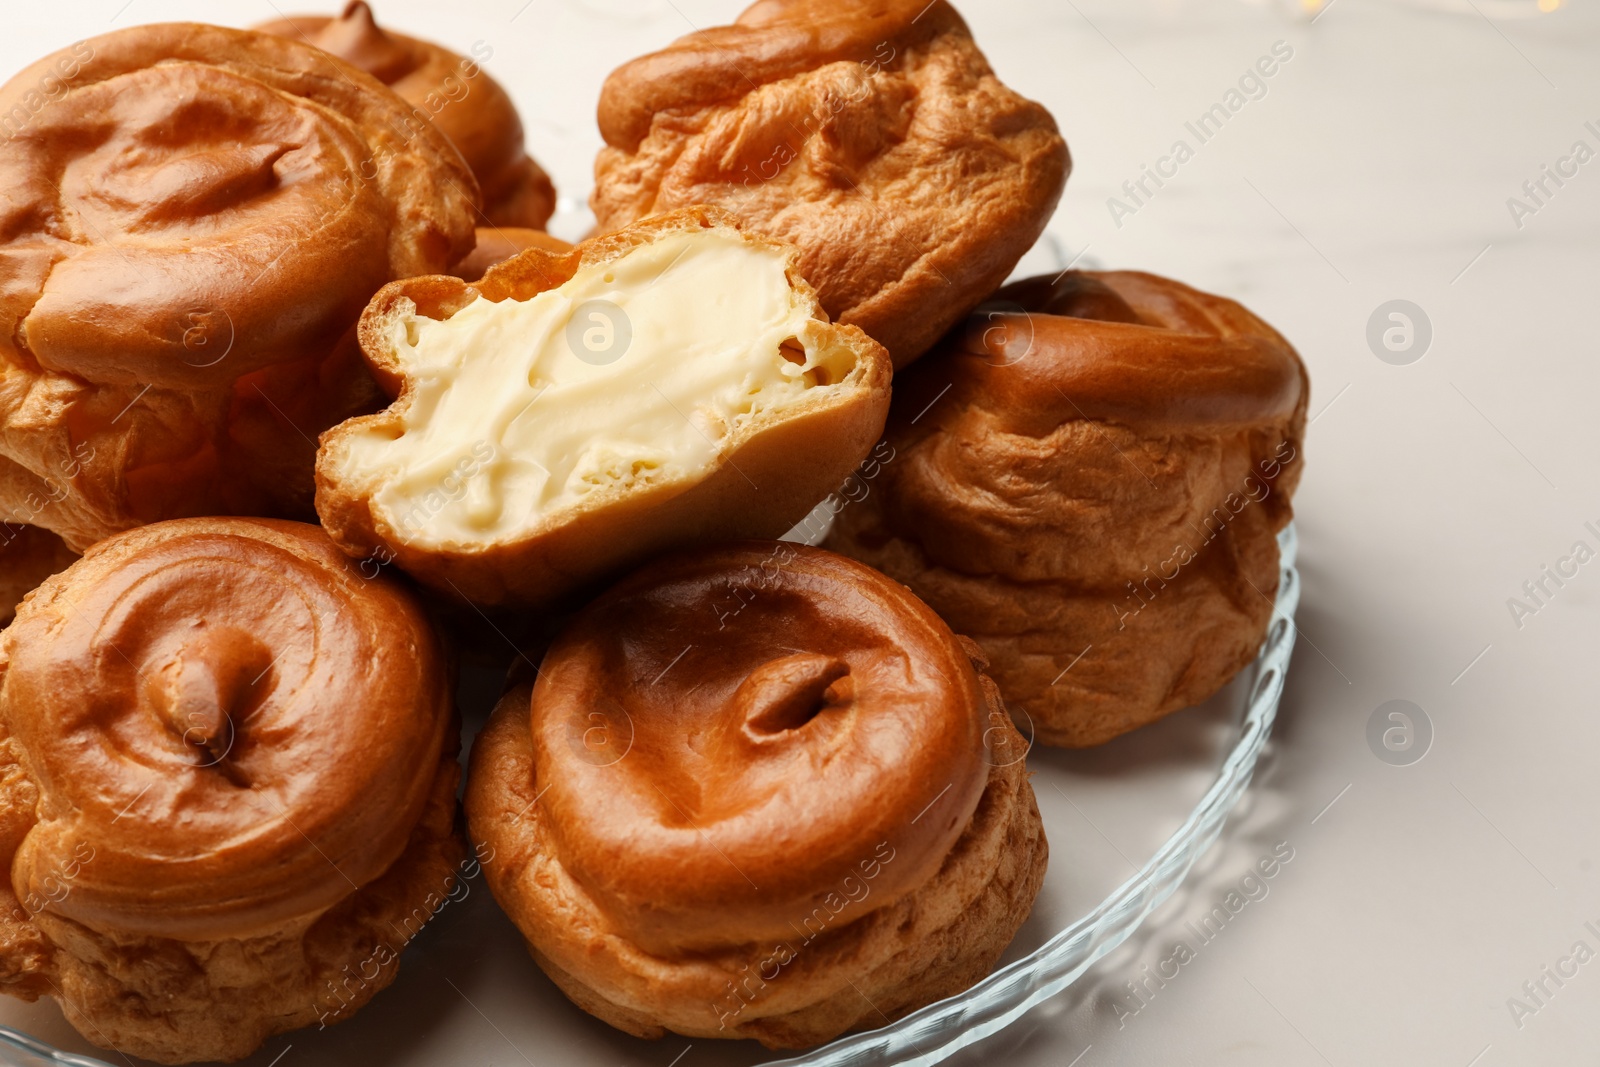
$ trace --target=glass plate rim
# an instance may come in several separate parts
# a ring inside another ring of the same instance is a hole
[[[1171,895],[1216,838],[1250,782],[1261,751],[1275,722],[1295,641],[1294,615],[1299,602],[1298,535],[1292,522],[1279,533],[1280,581],[1267,636],[1251,667],[1252,677],[1240,734],[1212,785],[1182,824],[1143,867],[1090,911],[1026,956],[993,973],[963,993],[925,1007],[879,1029],[845,1036],[802,1056],[764,1062],[760,1067],[929,1067],[998,1032],[1075,982],[1089,967],[1122,944]],[[9,1048],[64,1067],[113,1067],[105,1061],[65,1052],[16,1029],[0,1025],[0,1050]]]

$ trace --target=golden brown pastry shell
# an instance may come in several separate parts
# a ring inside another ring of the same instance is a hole
[[[1297,354],[1275,331],[1235,303],[1149,274],[1071,272],[1008,287],[899,382],[886,436],[896,452],[864,500],[842,511],[826,544],[907,583],[952,624],[984,646],[1006,701],[1041,742],[1076,747],[1095,745],[1211,695],[1255,656],[1265,633],[1278,583],[1277,533],[1292,518],[1291,497],[1301,475],[1308,382]]]
[[[399,954],[451,887],[463,850],[454,826],[458,739],[445,662],[422,610],[394,578],[360,573],[317,527],[271,520],[203,519],[153,524],[107,540],[35,592],[0,639],[0,897],[0,989],[29,1000],[52,995],[88,1040],[129,1054],[171,1063],[243,1058],[274,1032],[343,1019],[394,979]]]
[[[132,27],[83,42],[26,68],[0,89],[5,113],[29,115],[9,139],[0,172],[13,204],[0,249],[8,265],[0,293],[0,520],[51,528],[76,550],[141,523],[200,514],[310,515],[315,434],[379,401],[355,344],[354,325],[371,292],[393,278],[445,269],[470,247],[477,186],[453,147],[433,128],[406,131],[407,105],[378,81],[311,46],[258,33],[180,23]]]
[[[200,942],[106,933],[44,911],[30,918],[6,883],[0,894],[0,989],[29,1001],[48,995],[57,1001],[68,1021],[94,1045],[159,1063],[232,1062],[248,1056],[276,1033],[344,1022],[398,977],[400,956],[408,943],[443,905],[461,876],[466,852],[456,825],[459,766],[453,752],[441,756],[425,809],[403,853],[388,870],[309,923],[250,938]],[[8,738],[0,730],[0,819],[8,824],[31,799]]]
[[[488,269],[530,248],[539,248],[558,255],[564,255],[572,250],[572,245],[541,230],[513,227],[480,227],[476,231],[476,242],[472,251],[451,269],[451,274],[469,283],[479,281]]]
[[[377,77],[412,106],[412,121],[435,125],[458,149],[478,181],[483,202],[480,220],[494,226],[543,229],[555,209],[556,194],[549,176],[524,150],[524,126],[507,92],[483,70],[479,61],[492,54],[492,45],[480,40],[473,45],[474,58],[466,58],[437,44],[380,28],[365,0],[352,0],[338,16],[292,16],[260,24],[256,30],[312,44]]]
[[[968,987],[989,971],[1021,925],[1043,880],[1047,851],[1018,736],[971,643],[963,642],[901,587],[856,564],[815,549],[750,542],[651,563],[592,606],[554,644],[535,683],[510,689],[475,745],[466,801],[471,834],[494,849],[489,886],[523,933],[538,964],[582,1009],[637,1036],[745,1037],[775,1048],[804,1047],[889,1021]],[[807,674],[819,656],[847,661],[848,696],[799,726],[787,720],[824,680]],[[737,829],[774,788],[774,773],[799,787],[792,800],[809,818],[781,820],[747,836]],[[654,871],[653,888],[618,865],[593,862],[610,832],[634,843],[640,868]],[[965,746],[944,753],[939,723],[960,724]],[[672,843],[675,826],[710,842],[684,853]],[[873,779],[876,799],[858,804],[851,777]],[[716,605],[745,602],[724,629]],[[874,737],[902,756],[880,762]],[[630,899],[661,903],[635,912]],[[659,611],[681,622],[656,626]],[[921,695],[905,704],[901,684]],[[900,672],[879,666],[905,657]],[[835,854],[859,861],[837,868]]]
[[[879,0],[846,6],[822,0],[760,0],[730,26],[700,30],[614,71],[603,88],[598,117],[606,145],[597,158],[593,208],[603,230],[689,204],[713,204],[735,213],[745,224],[802,248],[800,267],[834,320],[859,326],[889,349],[897,368],[920,356],[1005,278],[1043,231],[1071,170],[1067,148],[1047,110],[1009,90],[996,78],[960,16],[945,0]]]

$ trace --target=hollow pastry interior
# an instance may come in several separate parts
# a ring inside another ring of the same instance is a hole
[[[731,230],[676,233],[636,247],[611,262],[585,264],[566,282],[526,300],[474,300],[444,321],[414,311],[389,323],[394,356],[410,385],[398,423],[371,424],[348,437],[343,467],[364,472],[376,518],[413,547],[491,543],[549,523],[564,512],[642,487],[694,480],[709,471],[730,440],[762,418],[792,408],[815,391],[837,388],[859,359],[853,350],[827,343],[825,326],[797,296],[782,249],[745,240]]]

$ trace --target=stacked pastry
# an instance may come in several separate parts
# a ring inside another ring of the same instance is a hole
[[[8,264],[0,306],[0,520],[49,528],[77,552],[116,532],[166,518],[222,513],[311,518],[314,435],[379,401],[355,343],[354,325],[374,291],[393,278],[442,271],[471,249],[477,189],[461,157],[433,126],[407,131],[408,105],[374,79],[305,44],[256,33],[179,23],[135,28],[84,42],[85,60],[69,52],[43,59],[0,88],[0,109],[28,113],[39,84],[55,85],[55,95],[11,136],[0,162],[9,199],[0,245]]]
[[[457,741],[447,670],[436,638],[414,598],[392,578],[364,576],[315,526],[260,519],[190,519],[157,523],[106,539],[31,595],[0,639],[0,856],[11,876],[0,891],[0,988],[28,999],[53,994],[73,1024],[101,1045],[162,1062],[238,1059],[274,1033],[352,1012],[395,978],[405,922],[449,889],[463,849],[454,827]]]
[[[1149,274],[1068,272],[1002,288],[993,306],[898,380],[887,438],[896,456],[863,502],[841,513],[827,544],[905,582],[957,628],[982,644],[1009,704],[1047,745],[1096,745],[1210,696],[1257,656],[1271,615],[1279,574],[1276,535],[1291,518],[1290,497],[1299,479],[1307,394],[1305,371],[1293,349],[1271,328],[1237,304]]]
[[[407,584],[343,554],[319,526],[226,514],[313,518],[315,435],[383,402],[360,350],[356,327],[367,302],[387,281],[445,270],[472,250],[480,190],[450,139],[377,79],[302,41],[202,25],[155,25],[108,34],[41,60],[0,88],[7,127],[0,350],[0,666],[0,990],[29,999],[50,995],[91,1042],[166,1063],[240,1059],[279,1031],[346,1019],[395,978],[401,952],[453,886],[464,851],[457,829],[458,735],[442,638]]]
[[[988,972],[1024,920],[1043,879],[1047,847],[1015,733],[975,651],[902,586],[842,556],[783,542],[750,542],[655,561],[592,603],[551,646],[535,684],[513,686],[476,743],[466,802],[472,834],[496,851],[489,882],[549,976],[582,1008],[638,1036],[754,1037],[771,1047],[805,1047],[961,991]]]
[[[277,1031],[345,1020],[394,979],[401,954],[460,874],[451,648],[505,635],[543,634],[537,679],[514,676],[473,750],[464,807],[492,889],[543,970],[577,1006],[632,1035],[754,1038],[772,1047],[808,1047],[964,992],[991,970],[1029,914],[1048,852],[1013,715],[1049,744],[1092,745],[1213,693],[1256,653],[1277,581],[1276,543],[1299,472],[1307,381],[1293,349],[1240,306],[1149,275],[1069,273],[997,290],[1049,222],[1071,163],[1050,113],[1004,86],[946,0],[760,0],[729,26],[696,33],[616,70],[603,88],[593,204],[600,229],[576,248],[543,233],[554,195],[480,43],[463,54],[379,27],[366,3],[241,31],[181,23],[121,30],[44,59],[0,89],[0,114],[26,114],[0,158],[12,204],[0,236],[0,566],[0,749],[0,991],[55,1000],[90,1041],[165,1063],[239,1059]],[[842,510],[827,551],[779,541],[873,454],[871,492]]]
[[[469,59],[439,45],[381,29],[365,0],[352,0],[338,17],[306,16],[279,19],[259,26],[259,30],[311,44],[376,77],[412,107],[404,127],[418,131],[431,125],[450,140],[474,175],[483,196],[479,216],[491,230],[542,231],[555,208],[555,190],[546,172],[525,153],[522,122],[508,94],[481,67],[493,55],[493,47],[480,40],[472,45]]]

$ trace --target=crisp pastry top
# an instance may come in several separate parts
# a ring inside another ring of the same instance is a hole
[[[953,7],[942,0],[876,0],[844,6],[831,0],[760,0],[745,10],[732,25],[702,29],[677,40],[670,48],[635,59],[614,71],[605,84],[598,111],[600,131],[608,144],[632,151],[647,137],[654,117],[660,112],[736,100],[754,88],[837,62],[856,63],[873,56],[880,43],[900,50],[966,27]]]
[[[555,208],[555,191],[547,175],[524,151],[524,128],[508,93],[484,72],[478,61],[491,52],[480,43],[473,48],[474,58],[465,58],[441,46],[380,28],[365,0],[352,0],[337,17],[299,16],[263,23],[258,30],[306,41],[375,76],[418,109],[415,114],[437,126],[459,150],[480,183],[486,218],[497,225],[543,228]]]
[[[867,907],[883,907],[915,890],[934,874],[970,820],[988,777],[984,748],[985,697],[967,652],[937,616],[901,586],[853,560],[786,542],[746,542],[654,562],[594,602],[550,648],[534,688],[531,708],[536,780],[558,860],[618,929],[645,950],[665,955],[795,936],[792,923],[838,892],[857,865],[891,848]],[[867,911],[853,902],[841,924]]]
[[[1289,498],[1302,466],[1296,461],[1308,392],[1306,371],[1294,349],[1273,329],[1239,304],[1144,272],[1075,272],[1026,280],[1002,289],[922,363],[899,377],[887,435],[900,453],[878,502],[887,531],[920,542],[932,561],[965,573],[997,573],[1025,581],[1064,579],[1116,586],[1194,535],[1203,518],[1231,492],[1244,494],[1258,461],[1268,464],[1258,475],[1278,488],[1260,503],[1287,522]]]
[[[955,376],[964,395],[1000,418],[999,429],[1024,432],[1047,430],[1075,417],[1146,426],[1174,425],[1224,427],[1286,419],[1303,399],[1305,374],[1298,356],[1282,337],[1237,302],[1198,291],[1172,280],[1145,273],[1069,271],[1059,276],[1030,278],[1000,289],[981,309],[973,326],[953,335],[947,346],[961,369]]]
[[[21,900],[37,894],[68,861],[92,854],[51,911],[104,932],[204,941],[247,937],[317,915],[386,871],[401,854],[425,806],[453,717],[441,651],[421,609],[394,580],[364,573],[313,526],[270,519],[188,519],[146,526],[102,542],[71,568],[45,583],[0,638],[0,718],[38,790],[36,820],[17,849],[10,876]]]
[[[476,282],[492,267],[530,248],[539,248],[558,255],[566,254],[573,249],[571,244],[544,231],[518,227],[480,227],[476,230],[476,243],[472,251],[453,267],[449,273],[466,282]]]
[[[613,71],[603,87],[597,118],[607,145],[597,159],[593,205],[601,228],[613,228],[661,211],[700,202],[730,210],[752,227],[802,248],[801,270],[834,320],[860,326],[889,350],[898,368],[917,358],[1007,276],[1042,231],[1063,189],[1071,165],[1067,147],[1047,110],[1007,88],[994,74],[960,16],[946,0],[872,0],[848,5],[826,0],[759,0],[730,25],[697,31]]]
[[[472,247],[476,184],[456,150],[432,127],[409,129],[407,104],[367,75],[306,44],[257,33],[193,24],[162,24],[123,29],[44,58],[0,87],[3,113],[29,116],[12,130],[0,159],[0,260],[0,518],[50,527],[77,549],[142,522],[198,513],[309,513],[313,435],[373,402],[373,386],[360,364],[352,329],[369,296],[390,279],[445,269]]]
[[[474,182],[439,133],[423,129],[407,139],[405,104],[378,84],[303,44],[257,33],[193,24],[158,24],[119,31],[87,42],[90,53],[70,79],[55,78],[60,94],[10,139],[0,161],[0,182],[8,192],[2,246],[10,265],[0,292],[1,346],[12,360],[97,381],[199,389],[229,383],[255,370],[303,357],[306,349],[352,323],[369,296],[391,278],[427,272],[450,250],[470,248]],[[0,88],[0,105],[9,111],[56,69],[48,56]]]

